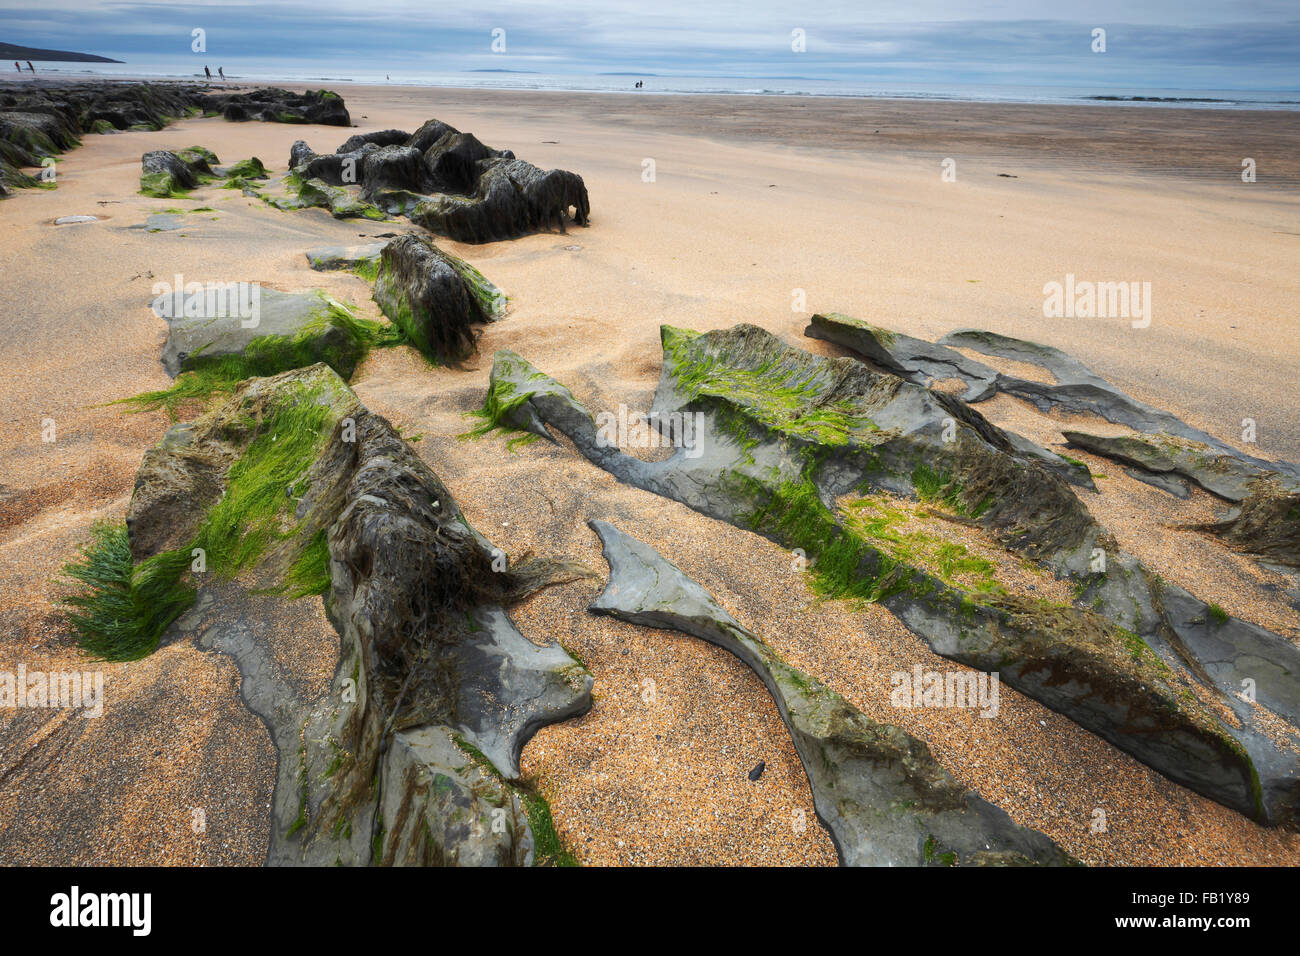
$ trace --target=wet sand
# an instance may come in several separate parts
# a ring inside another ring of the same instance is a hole
[[[971,325],[1061,346],[1134,395],[1230,441],[1255,418],[1261,456],[1300,459],[1300,412],[1296,402],[1299,200],[1278,184],[1295,181],[1298,138],[1292,113],[501,92],[340,87],[358,129],[414,128],[433,115],[538,165],[579,171],[592,194],[592,227],[483,246],[438,242],[473,263],[512,297],[509,317],[485,329],[478,357],[461,369],[433,369],[398,350],[374,355],[353,379],[360,398],[410,434],[477,527],[508,551],[572,556],[605,573],[587,518],[606,518],[662,550],[792,662],[817,674],[868,713],[923,736],[958,779],[1091,863],[1300,863],[1300,846],[1170,782],[1043,707],[1004,688],[1000,719],[986,721],[967,711],[896,711],[887,706],[890,671],[949,667],[884,611],[817,604],[783,552],[770,543],[617,483],[565,447],[535,443],[510,454],[500,438],[458,441],[485,392],[493,351],[510,347],[568,385],[593,410],[648,407],[659,372],[659,324],[711,329],[748,321],[822,355],[839,350],[801,335],[811,311],[841,311],[926,338]],[[138,196],[140,153],[203,144],[229,163],[253,154],[281,173],[295,138],[329,151],[351,134],[346,129],[197,119],[156,132],[93,136],[58,161],[58,190],[30,190],[2,203],[0,322],[0,668],[73,666],[79,658],[52,614],[56,573],[97,516],[122,517],[141,455],[168,427],[166,417],[95,406],[169,382],[157,361],[166,329],[147,307],[153,281],[250,281],[285,290],[321,287],[378,315],[360,278],[309,271],[302,251],[408,229],[409,223],[336,222],[319,210],[283,213],[236,192],[203,187],[185,201]],[[586,863],[834,863],[833,849],[812,815],[808,785],[765,689],[736,659],[691,638],[594,618],[583,610],[600,585],[587,581],[542,593],[515,612],[522,631],[538,640],[561,639],[595,671],[597,704],[589,716],[543,730],[524,751],[524,771],[539,778],[562,831]],[[125,722],[112,697],[142,686],[212,695],[214,712],[238,713],[229,663],[176,645],[107,679],[110,706],[77,759],[111,761],[110,742],[127,739],[143,754],[167,733],[191,762],[220,751],[231,786],[194,796],[199,766],[159,759],[128,797],[148,794],[153,816],[115,812],[112,793],[98,817],[104,840],[61,847],[58,862],[107,860],[110,846],[137,862],[255,862],[265,836],[199,847],[181,824],[198,798],[220,819],[260,819],[240,809],[269,803],[268,739],[247,721],[188,720],[182,730]],[[39,732],[0,712],[0,861],[13,859],[33,820],[61,812],[16,755]],[[1121,319],[1045,319],[1041,287],[1065,277],[1152,282],[1155,314],[1146,330]],[[132,230],[154,211],[200,208],[175,232]],[[1165,575],[1195,590],[1207,564]],[[1258,159],[1260,182],[1240,183],[1240,156]],[[56,216],[98,214],[97,224],[52,227]],[[1110,830],[1091,833],[1094,809],[1106,809]],[[941,159],[956,159],[957,182],[941,181]],[[745,775],[762,758],[769,768],[756,784]],[[57,441],[41,441],[45,419],[55,422]]]

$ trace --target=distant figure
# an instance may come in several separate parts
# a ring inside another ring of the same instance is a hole
[[[219,66],[218,72],[219,76],[223,81],[225,80],[223,68]]]
[[[209,68],[205,65],[204,69],[206,77],[210,82],[211,76],[211,72]]]
[[[30,60],[29,60],[27,62],[26,60],[29,70],[33,73],[35,73],[35,69]]]
[[[14,61],[14,64],[17,71],[21,73],[21,67],[18,61]]]

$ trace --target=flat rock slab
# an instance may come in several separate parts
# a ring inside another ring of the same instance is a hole
[[[184,314],[195,301],[195,295],[186,295],[181,303],[174,294],[159,295],[150,304],[155,314],[169,323],[168,337],[161,358],[164,368],[172,377],[223,356],[243,355],[254,340],[268,336],[291,338],[303,335],[318,336],[321,355],[331,346],[346,347],[343,334],[328,321],[334,310],[347,310],[323,291],[286,293],[254,286],[237,287],[226,291],[223,303],[213,296],[211,308],[205,291],[195,309],[199,315]]]
[[[310,267],[315,271],[351,271],[362,265],[373,265],[377,270],[381,253],[387,241],[354,246],[325,246],[306,251],[305,256]]]
[[[789,731],[809,779],[817,815],[834,840],[842,864],[851,866],[1066,865],[1078,862],[1042,833],[1018,825],[1003,811],[961,786],[934,758],[925,744],[894,726],[874,722],[815,678],[785,665],[771,648],[724,610],[708,592],[647,545],[605,522],[592,520],[610,567],[610,583],[588,609],[640,625],[680,630],[728,650],[747,664],[767,686]],[[758,780],[762,764],[749,777]]]
[[[55,225],[90,223],[99,221],[98,217],[87,215],[71,215],[57,218],[54,222]]]
[[[835,343],[859,353],[881,367],[915,384],[930,386],[936,381],[959,377],[967,383],[967,391],[960,397],[967,402],[978,402],[992,397],[997,391],[998,372],[945,346],[874,326],[862,320],[839,313],[815,314],[805,330],[805,335]]]

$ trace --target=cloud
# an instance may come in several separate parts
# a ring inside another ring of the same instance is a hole
[[[202,26],[213,59],[365,64],[444,72],[490,68],[537,69],[566,73],[636,70],[697,75],[806,76],[849,82],[885,78],[940,82],[955,80],[1067,85],[1155,85],[1218,88],[1294,88],[1300,55],[1300,21],[1291,0],[1246,0],[1228,5],[1216,0],[1056,0],[882,0],[864,12],[861,0],[792,4],[745,0],[655,0],[569,0],[565,3],[501,0],[451,5],[419,0],[391,0],[368,4],[352,0],[200,0],[182,5],[118,0],[49,0],[38,9],[23,0],[24,6],[0,7],[0,35],[7,41],[99,53],[137,62],[188,55],[191,29]],[[1091,53],[1091,30],[1099,25],[1107,30],[1107,53]],[[491,54],[491,30],[506,29],[507,55]],[[807,52],[791,51],[793,28],[806,30]]]

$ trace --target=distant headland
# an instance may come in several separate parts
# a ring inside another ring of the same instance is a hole
[[[93,54],[35,48],[0,42],[0,60],[11,59],[56,62],[80,62],[121,63],[121,61]]]

